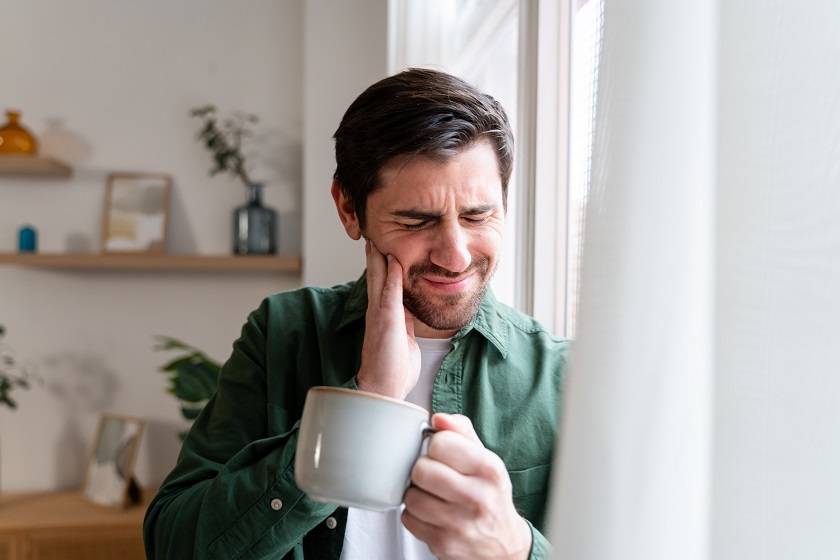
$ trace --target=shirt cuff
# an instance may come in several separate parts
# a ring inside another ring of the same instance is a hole
[[[532,543],[529,555],[529,560],[548,560],[551,556],[551,545],[544,535],[540,531],[536,529],[530,521],[526,519],[532,534]]]

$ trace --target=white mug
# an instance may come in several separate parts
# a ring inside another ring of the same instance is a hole
[[[294,470],[296,483],[310,498],[322,502],[377,511],[383,511],[400,505],[410,482],[410,472],[420,453],[424,439],[431,433],[428,411],[416,405],[377,394],[335,387],[313,387],[308,392],[299,429]]]

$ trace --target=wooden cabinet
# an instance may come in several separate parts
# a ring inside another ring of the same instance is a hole
[[[0,495],[0,560],[141,560],[145,558],[142,540],[142,523],[148,501],[124,510],[111,509],[92,504],[84,499],[80,492],[59,492]]]

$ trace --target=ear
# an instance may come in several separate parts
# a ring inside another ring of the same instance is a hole
[[[355,208],[338,181],[334,179],[331,187],[331,191],[340,220],[348,236],[355,240],[360,239],[362,234]]]

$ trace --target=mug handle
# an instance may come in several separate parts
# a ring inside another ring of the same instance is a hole
[[[424,426],[421,432],[421,442],[420,455],[426,455],[428,452],[428,439],[433,435],[439,431],[431,427],[430,423],[424,423]]]
[[[431,427],[431,425],[425,421],[421,433],[421,442],[420,451],[418,457],[428,454],[428,438],[439,431]],[[410,478],[406,487],[406,491],[411,487],[415,485],[410,481]]]

